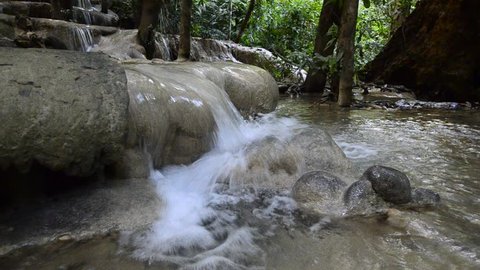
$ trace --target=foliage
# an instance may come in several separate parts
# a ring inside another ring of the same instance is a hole
[[[333,72],[338,66],[338,56],[324,58],[313,55],[313,48],[317,25],[323,1],[317,0],[257,0],[249,25],[241,39],[241,43],[250,46],[259,46],[269,50],[291,62],[301,66],[312,66]],[[411,8],[418,0],[362,0],[359,11],[357,24],[355,64],[357,70],[370,61],[377,55],[389,39],[391,35],[397,12],[406,7]],[[248,0],[194,0],[193,11],[192,35],[207,38],[212,38],[225,40],[233,38],[239,29],[248,8]],[[160,16],[161,20],[159,30],[165,33],[178,33],[179,11],[179,0],[172,0],[166,9],[162,9]],[[344,0],[328,0],[332,1],[340,1]]]
[[[242,43],[251,46],[260,46],[272,51],[285,57],[294,63],[301,64],[308,60],[313,55],[313,42],[315,38],[316,28],[321,8],[321,1],[315,0],[267,0],[255,9],[252,18],[252,22],[242,38]]]
[[[356,43],[356,51],[355,64],[357,69],[359,69],[372,60],[381,50],[388,41],[395,30],[396,19],[399,12],[406,9],[409,11],[413,8],[417,1],[418,0],[373,0],[371,1],[363,0],[363,4],[360,5],[357,22]]]
[[[233,38],[237,29],[240,25],[245,15],[248,4],[248,1],[244,0],[215,0],[211,1],[205,0],[197,0],[195,3],[192,30],[195,36],[199,36],[205,38],[212,38],[225,40]]]

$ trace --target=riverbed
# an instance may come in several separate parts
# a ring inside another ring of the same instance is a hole
[[[131,242],[132,232],[117,232],[87,240],[77,241],[66,238],[46,245],[22,248],[0,257],[0,269],[175,269],[183,267],[187,269],[412,269],[478,269],[480,265],[480,196],[480,134],[480,112],[476,110],[449,111],[445,110],[400,110],[394,111],[358,109],[342,109],[335,106],[317,103],[314,99],[295,99],[283,98],[278,106],[277,115],[296,118],[303,124],[328,131],[354,164],[354,178],[358,178],[367,167],[376,164],[390,166],[405,172],[409,177],[413,186],[431,189],[439,193],[442,199],[441,205],[434,209],[396,211],[393,216],[356,217],[326,216],[301,220],[287,192],[271,194],[264,191],[248,192],[236,202],[224,202],[212,208],[228,217],[236,215],[236,221],[227,225],[236,227],[228,233],[238,235],[236,247],[241,248],[229,256],[234,257],[245,256],[235,261],[239,264],[233,266],[218,262],[209,268],[195,268],[195,261],[186,264],[157,260],[135,259],[136,248]],[[175,257],[189,257],[180,251]]]

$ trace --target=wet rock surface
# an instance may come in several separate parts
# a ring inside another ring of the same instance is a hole
[[[322,213],[328,212],[328,208],[334,204],[344,189],[347,185],[343,180],[332,174],[322,171],[313,171],[304,174],[297,180],[292,189],[292,196],[295,200],[304,210]]]
[[[415,208],[430,207],[434,207],[439,205],[441,200],[439,194],[431,190],[423,188],[414,188],[412,191],[412,199],[409,205],[411,207]]]
[[[73,176],[89,176],[105,165],[113,162],[123,150],[127,124],[128,101],[126,76],[122,68],[105,55],[99,54],[82,54],[75,52],[35,49],[0,48],[0,65],[2,69],[0,76],[0,106],[1,110],[0,119],[2,126],[0,130],[0,167],[5,169],[12,165],[20,171],[27,172],[34,161],[54,171],[62,171]]]
[[[383,207],[372,187],[371,182],[365,180],[361,180],[355,182],[347,188],[343,196],[343,200],[349,214],[370,215],[379,212],[379,209]]]
[[[0,208],[0,255],[3,255],[13,249],[27,245],[35,245],[50,242],[56,239],[66,241],[70,239],[79,240],[114,231],[132,231],[145,229],[153,223],[158,217],[158,210],[161,204],[153,185],[148,179],[128,179],[93,183],[63,194],[43,199],[24,205],[6,208]]]
[[[343,196],[344,202],[348,215],[363,215],[388,214],[389,208],[410,209],[416,209],[436,207],[440,204],[440,195],[432,190],[421,188],[411,188],[409,178],[401,172],[392,168],[377,165],[369,168],[365,171],[360,180],[355,182],[347,188]]]
[[[376,165],[369,168],[364,172],[361,179],[371,182],[373,190],[384,200],[396,204],[402,204],[407,203],[411,201],[411,191],[410,182],[407,176],[403,173],[395,169],[387,167],[381,166]]]
[[[127,146],[132,149],[140,144],[144,146],[146,151],[151,157],[154,167],[158,168],[168,164],[189,164],[209,150],[211,146],[216,126],[214,118],[214,109],[208,104],[215,104],[228,107],[225,91],[233,102],[245,116],[257,113],[274,111],[278,97],[278,91],[273,79],[267,72],[251,66],[232,63],[155,63],[148,61],[133,61],[124,63],[128,80],[128,90],[130,98],[130,121]],[[241,78],[247,73],[251,81]]]

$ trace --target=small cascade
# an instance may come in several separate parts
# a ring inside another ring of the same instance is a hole
[[[207,91],[201,88],[190,87],[204,100],[211,109],[217,126],[213,149],[189,166],[173,166],[151,173],[151,178],[156,185],[159,196],[164,201],[164,207],[159,210],[160,218],[149,231],[141,235],[134,236],[132,241],[136,249],[134,256],[140,259],[172,263],[184,269],[239,269],[264,266],[262,251],[254,242],[259,236],[256,229],[240,222],[237,214],[226,205],[253,198],[253,193],[232,191],[233,183],[242,183],[236,178],[244,176],[238,170],[248,171],[248,147],[258,142],[272,137],[280,141],[286,141],[294,135],[296,131],[304,127],[295,120],[287,118],[278,118],[274,115],[266,115],[257,121],[245,121],[232,103],[223,89],[218,88]]]
[[[75,0],[73,5],[84,9],[87,10],[96,10],[91,3],[91,1],[89,0]]]
[[[73,17],[74,22],[81,23],[89,25],[93,24],[93,20],[91,12],[93,11],[97,11],[97,9],[91,4],[90,0],[78,0],[74,2]]]
[[[93,48],[94,42],[92,32],[88,26],[92,24],[92,18],[91,11],[96,10],[91,3],[90,0],[76,0],[73,4],[74,7],[73,12],[73,18],[74,22],[82,23],[88,25],[85,27],[75,27],[73,30],[73,36],[72,41],[73,45],[73,49],[84,52],[89,52]]]
[[[92,33],[91,29],[87,27],[77,27],[73,28],[72,37],[72,46],[74,50],[76,50],[84,52],[88,52],[93,48],[94,44],[93,36]]]

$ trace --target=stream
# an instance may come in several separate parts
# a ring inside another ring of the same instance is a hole
[[[480,265],[480,196],[480,111],[417,110],[395,111],[342,109],[317,103],[307,98],[297,99],[283,98],[280,103],[275,115],[268,115],[256,122],[242,124],[217,135],[217,142],[213,150],[191,165],[172,167],[153,172],[151,177],[166,204],[162,217],[147,232],[115,232],[88,240],[55,242],[41,246],[20,248],[0,258],[1,269],[291,269],[478,269]],[[218,179],[227,179],[236,169],[244,167],[244,146],[274,135],[282,139],[288,139],[294,131],[308,126],[326,130],[355,165],[354,178],[358,178],[370,165],[379,164],[396,168],[406,173],[414,186],[432,189],[440,194],[442,202],[438,208],[426,211],[401,210],[393,218],[377,217],[342,217],[337,215],[314,218],[301,218],[287,190],[271,191],[264,189],[239,189],[234,192],[225,192]],[[224,112],[214,112],[221,118]],[[191,178],[203,179],[192,183]]]

